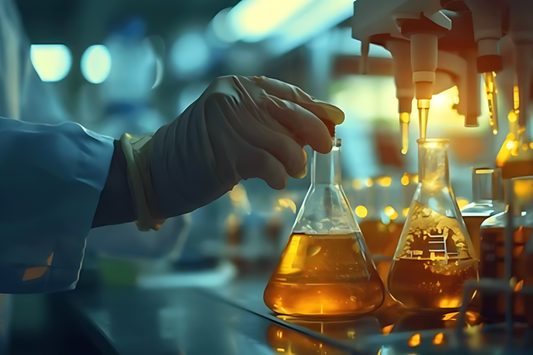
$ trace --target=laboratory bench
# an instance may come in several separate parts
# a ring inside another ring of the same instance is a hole
[[[175,354],[179,355],[208,354],[374,354],[447,354],[451,353],[488,354],[514,353],[519,354],[533,353],[533,331],[524,324],[515,323],[515,331],[511,341],[506,340],[503,324],[483,324],[482,319],[474,313],[469,313],[464,332],[456,332],[457,313],[431,314],[410,312],[391,302],[370,314],[354,318],[327,320],[277,316],[266,307],[262,300],[262,293],[269,278],[245,277],[215,288],[183,287],[136,287],[102,286],[96,289],[80,289],[61,295],[59,303],[64,307],[71,318],[72,326],[85,336],[94,348],[93,353],[114,354]]]

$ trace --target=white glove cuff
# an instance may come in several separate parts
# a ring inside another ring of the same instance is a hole
[[[151,182],[150,171],[148,161],[151,149],[147,144],[152,140],[153,133],[148,134],[140,137],[134,137],[127,133],[121,136],[120,142],[127,162],[128,182],[137,213],[137,219],[136,223],[137,227],[140,231],[159,230],[165,220],[160,220],[153,218],[150,210],[150,206],[155,200],[155,195],[151,186]]]

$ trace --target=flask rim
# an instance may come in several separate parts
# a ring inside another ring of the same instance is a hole
[[[450,139],[440,138],[421,138],[417,139],[417,141],[418,144],[432,143],[437,143],[446,144],[450,142]]]

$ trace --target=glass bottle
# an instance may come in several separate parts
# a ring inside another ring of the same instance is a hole
[[[394,299],[409,308],[432,310],[444,310],[455,309],[461,306],[463,289],[465,281],[478,277],[478,261],[453,193],[449,180],[449,175],[447,151],[449,143],[448,139],[418,139],[419,163],[419,181],[396,251],[388,279],[388,288]]]
[[[505,207],[503,200],[502,177],[501,169],[476,168],[472,168],[472,180],[473,202],[465,206],[461,212],[474,248],[476,255],[481,255],[480,250],[480,227],[484,220],[491,216],[504,211]]]
[[[280,314],[307,316],[333,316],[356,315],[372,311],[380,306],[384,297],[384,288],[344,192],[341,183],[341,140],[333,138],[333,147],[331,152],[327,154],[313,153],[313,164],[311,176],[311,185],[299,211],[289,240],[276,268],[264,292],[264,302],[271,309]]]
[[[515,229],[513,235],[513,246],[512,275],[520,285],[525,276],[520,269],[520,258],[525,246],[533,231],[533,177],[521,177],[512,179],[512,187],[514,211],[513,225]],[[481,243],[480,277],[505,278],[505,229],[508,219],[506,210],[489,218],[482,223],[480,231]],[[501,320],[505,315],[505,294],[484,294],[480,291],[481,305],[481,314],[490,319]],[[524,320],[524,304],[522,298],[515,296],[513,313],[516,319]]]

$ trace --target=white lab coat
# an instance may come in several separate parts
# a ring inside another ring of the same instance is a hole
[[[53,96],[52,92],[42,83],[32,67],[29,57],[29,42],[24,38],[18,14],[11,0],[0,0],[0,116],[5,117],[0,119],[0,293],[29,293],[68,290],[75,287],[83,258],[86,237],[89,232],[100,194],[106,182],[113,151],[113,139],[86,130],[76,123],[65,123],[58,125],[33,124],[27,122],[52,123],[66,122],[68,117]]]

